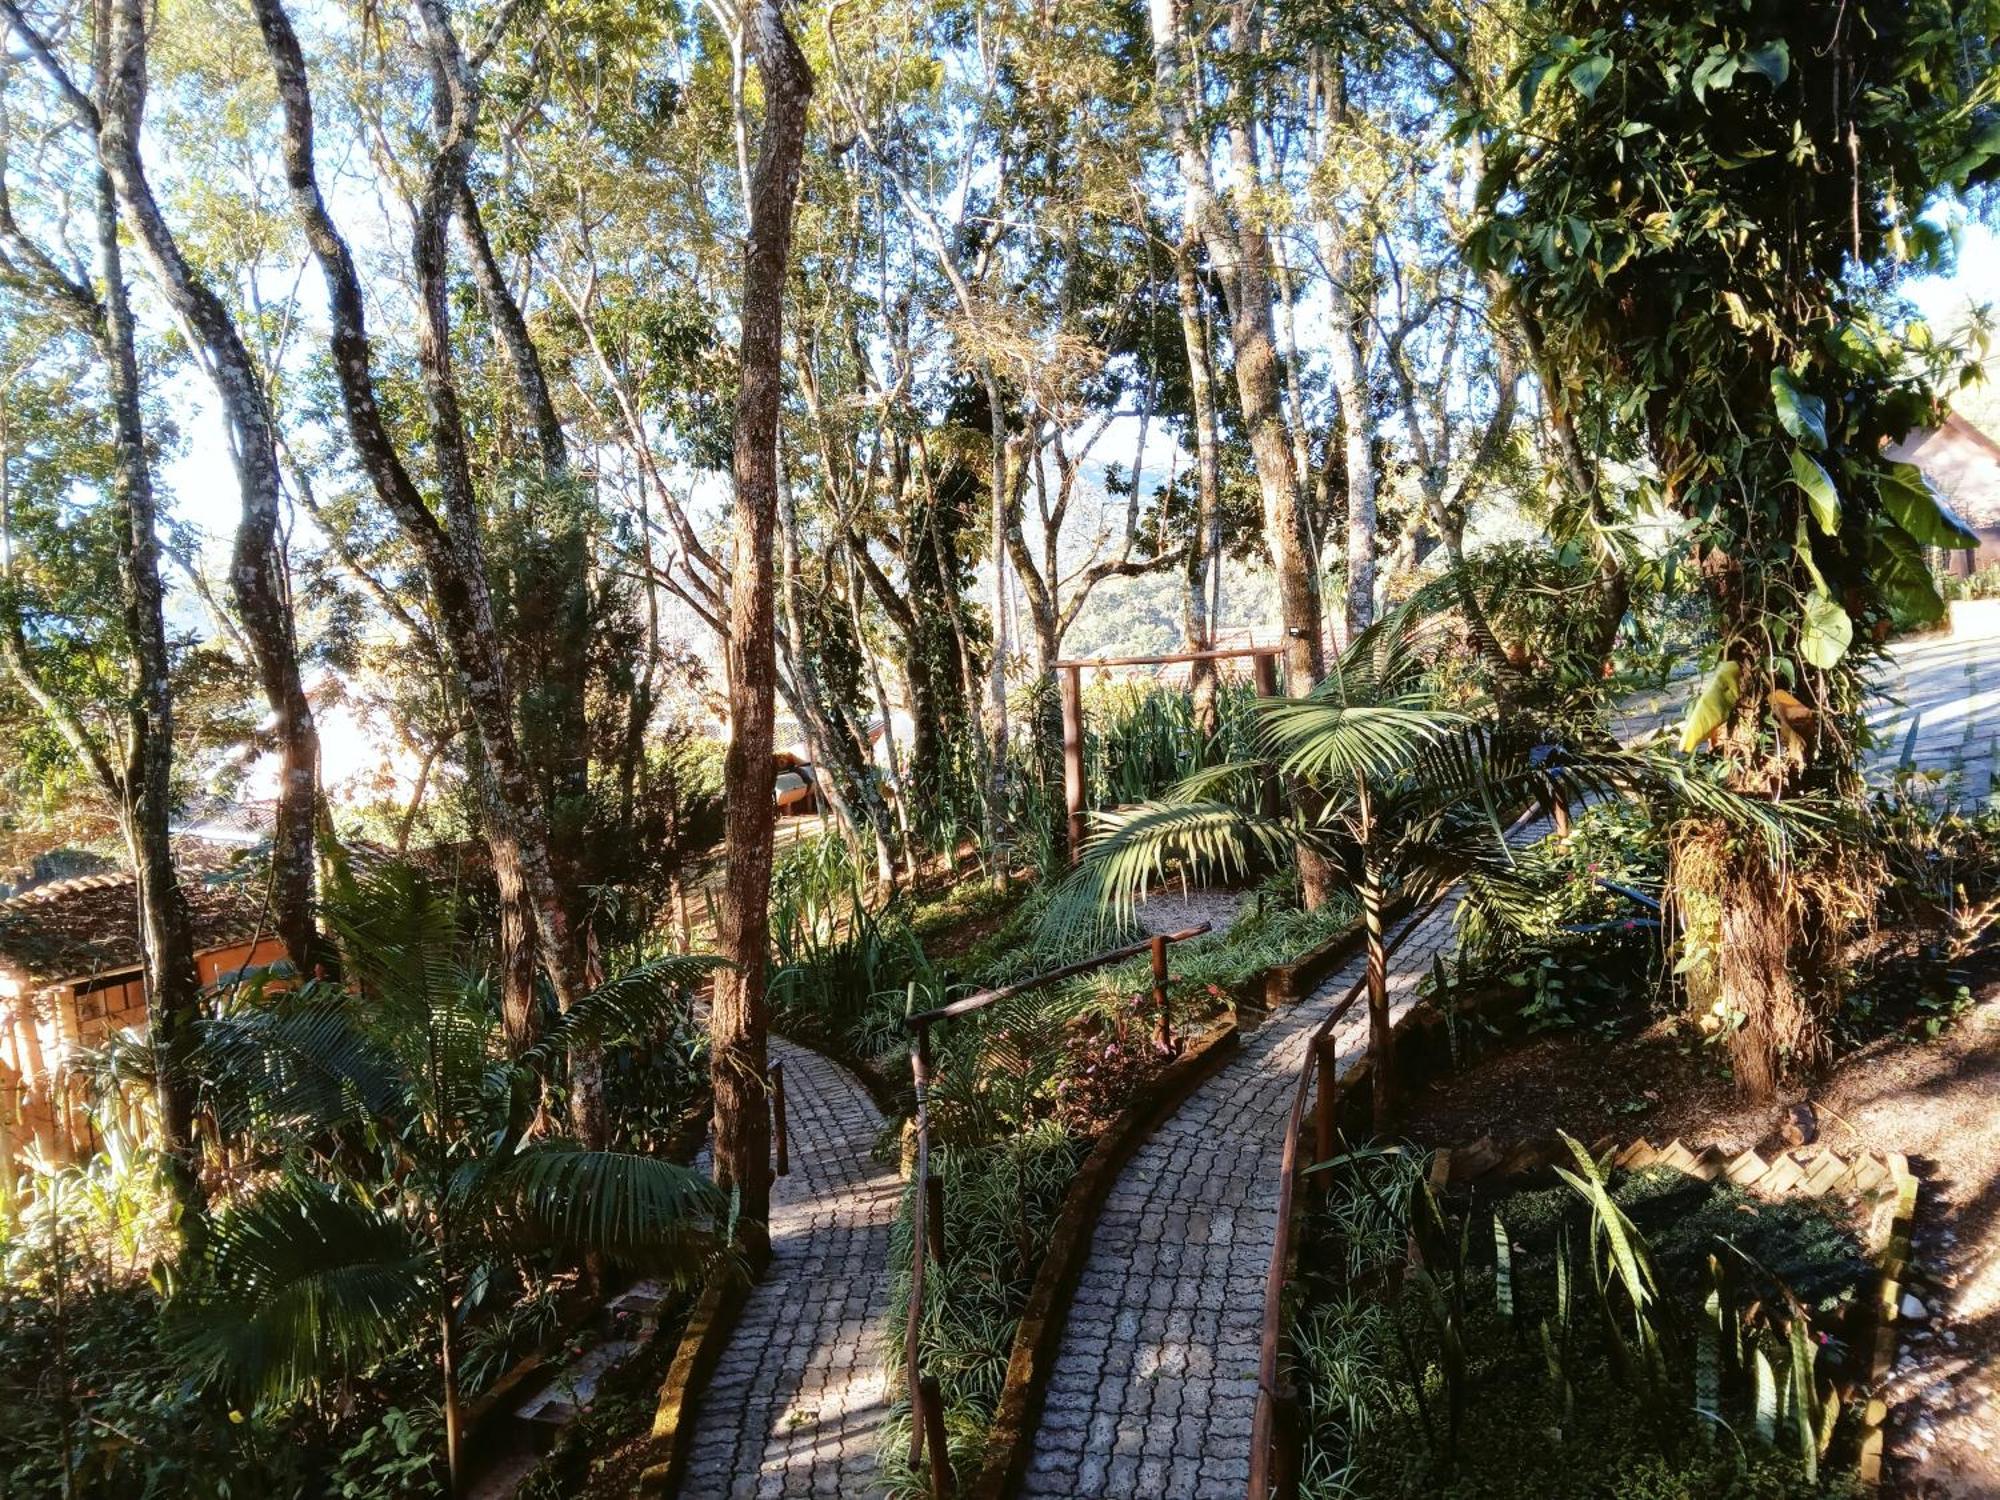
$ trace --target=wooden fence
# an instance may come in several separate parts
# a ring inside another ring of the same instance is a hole
[[[914,1469],[928,1461],[932,1500],[946,1500],[955,1487],[945,1437],[943,1403],[937,1380],[922,1373],[919,1339],[927,1262],[942,1264],[945,1258],[945,1203],[942,1179],[931,1176],[928,1095],[932,1075],[931,1026],[976,1012],[1004,1000],[1145,954],[1151,954],[1152,993],[1156,1014],[1156,1040],[1169,1051],[1175,1047],[1168,1004],[1167,947],[1209,932],[1212,925],[1206,923],[1167,935],[1155,936],[1008,985],[983,990],[943,1006],[910,1015],[904,1023],[913,1036],[911,1053],[915,1108],[910,1291],[904,1350],[912,1421],[910,1463]]]

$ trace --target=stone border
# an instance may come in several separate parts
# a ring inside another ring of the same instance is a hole
[[[637,1492],[647,1496],[668,1496],[676,1493],[686,1465],[695,1404],[726,1347],[762,1269],[746,1275],[744,1265],[734,1262],[723,1265],[711,1278],[689,1316],[667,1376],[661,1385],[650,1440],[662,1456],[642,1471]]]
[[[1000,1500],[1016,1491],[1031,1456],[1049,1377],[1060,1343],[1072,1297],[1085,1265],[1102,1205],[1130,1158],[1158,1126],[1232,1055],[1240,1034],[1234,1020],[1218,1024],[1190,1042],[1182,1054],[1159,1075],[1101,1133],[1070,1184],[1019,1322],[1000,1398],[990,1425],[981,1471],[963,1491],[966,1500]]]
[[[1248,981],[1243,988],[1257,991],[1246,1002],[1268,1014],[1307,998],[1352,957],[1364,943],[1366,935],[1363,919],[1358,915],[1345,926],[1291,962],[1274,965],[1264,971],[1261,979]],[[1384,932],[1393,932],[1414,907],[1405,897],[1392,900],[1383,912]]]

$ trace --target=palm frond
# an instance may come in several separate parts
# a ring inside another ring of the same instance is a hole
[[[721,1242],[727,1203],[712,1183],[693,1169],[662,1159],[619,1152],[580,1149],[562,1141],[537,1141],[477,1179],[479,1190],[499,1213],[502,1230],[574,1254],[599,1253],[617,1261],[693,1280]]]
[[[1363,703],[1341,702],[1314,697],[1292,700],[1270,700],[1260,706],[1266,740],[1284,772],[1323,787],[1335,786],[1360,773],[1380,778],[1411,765],[1428,744],[1459,729],[1468,722],[1460,713],[1405,703]]]
[[[381,1004],[425,1007],[431,998],[463,987],[470,967],[455,894],[410,865],[390,863],[342,885],[338,895],[326,903],[326,918],[340,941],[349,975],[363,993]]]
[[[1054,893],[1042,918],[1042,933],[1057,942],[1081,930],[1118,930],[1131,926],[1136,908],[1154,882],[1164,880],[1176,865],[1201,881],[1222,881],[1248,873],[1257,852],[1276,859],[1297,846],[1298,827],[1223,803],[1199,801],[1157,801],[1093,815],[1098,832],[1085,847],[1077,868]]]
[[[408,1086],[396,1061],[357,1025],[351,998],[323,986],[310,986],[297,997],[275,997],[273,1002],[198,1022],[191,1064],[226,1131],[253,1129],[322,1133],[358,1119],[400,1114]]]
[[[367,1365],[408,1341],[413,1326],[435,1309],[435,1263],[400,1223],[353,1196],[308,1179],[286,1178],[225,1209],[212,1220],[201,1261],[188,1288],[169,1305],[168,1343],[199,1378],[246,1398],[284,1400]]]
[[[579,1000],[546,1030],[540,1041],[524,1055],[523,1061],[538,1067],[553,1061],[559,1054],[611,1038],[648,1032],[686,1007],[688,994],[727,963],[717,955],[663,955],[616,975]]]

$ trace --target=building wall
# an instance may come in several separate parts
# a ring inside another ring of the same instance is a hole
[[[98,1147],[81,1086],[62,1079],[63,1065],[79,1051],[100,1046],[117,1033],[128,1029],[143,1037],[148,1020],[144,976],[137,969],[29,990],[34,981],[17,972],[0,970],[0,1163],[16,1159],[32,1145],[47,1160],[75,1160]],[[276,938],[266,937],[204,951],[196,956],[197,975],[205,988],[239,969],[283,961],[286,951]]]

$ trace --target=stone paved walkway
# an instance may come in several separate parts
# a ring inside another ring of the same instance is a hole
[[[871,1159],[883,1120],[861,1083],[822,1055],[773,1037],[771,1058],[783,1062],[791,1142],[789,1175],[775,1180],[772,1210],[772,1259],[699,1401],[682,1492],[685,1500],[771,1500],[775,1497],[830,1496],[856,1500],[883,1493],[874,1469],[879,1427],[887,1414],[882,1333],[887,1315],[889,1233],[901,1189],[895,1170]]]
[[[1275,1238],[1283,1134],[1310,1035],[1363,979],[1365,960],[1356,956],[1302,1003],[1282,1011],[1248,1037],[1239,1055],[1195,1093],[1137,1152],[1107,1199],[1067,1321],[1022,1494],[1037,1497],[1145,1497],[1149,1500],[1239,1500],[1248,1482],[1264,1287]],[[1450,949],[1458,897],[1455,893],[1405,921],[1395,935],[1389,986],[1393,1014],[1409,1009],[1434,957]],[[1343,1074],[1366,1052],[1366,1001],[1358,1001],[1333,1033]],[[1549,825],[1538,821],[1512,835],[1525,844],[1546,834]]]
[[[1954,779],[1942,789],[1964,804],[1978,804],[1993,794],[1996,749],[2000,749],[2000,635],[1922,636],[1892,645],[1875,680],[1866,719],[1876,741],[1868,756],[1870,782],[1885,785],[1907,752],[1919,771],[1942,773]],[[1677,733],[1701,679],[1691,674],[1658,689],[1635,694],[1625,701],[1617,729],[1622,739],[1656,728]]]
[[[1908,751],[1917,770],[1956,775],[1952,789],[1961,803],[1978,804],[1993,794],[1996,747],[2000,747],[2000,637],[1922,639],[1895,647],[1882,682],[1883,694],[1872,705],[1866,717],[1878,740],[1871,757],[1871,780],[1885,780]],[[1909,739],[1913,722],[1916,730],[1914,743]]]

